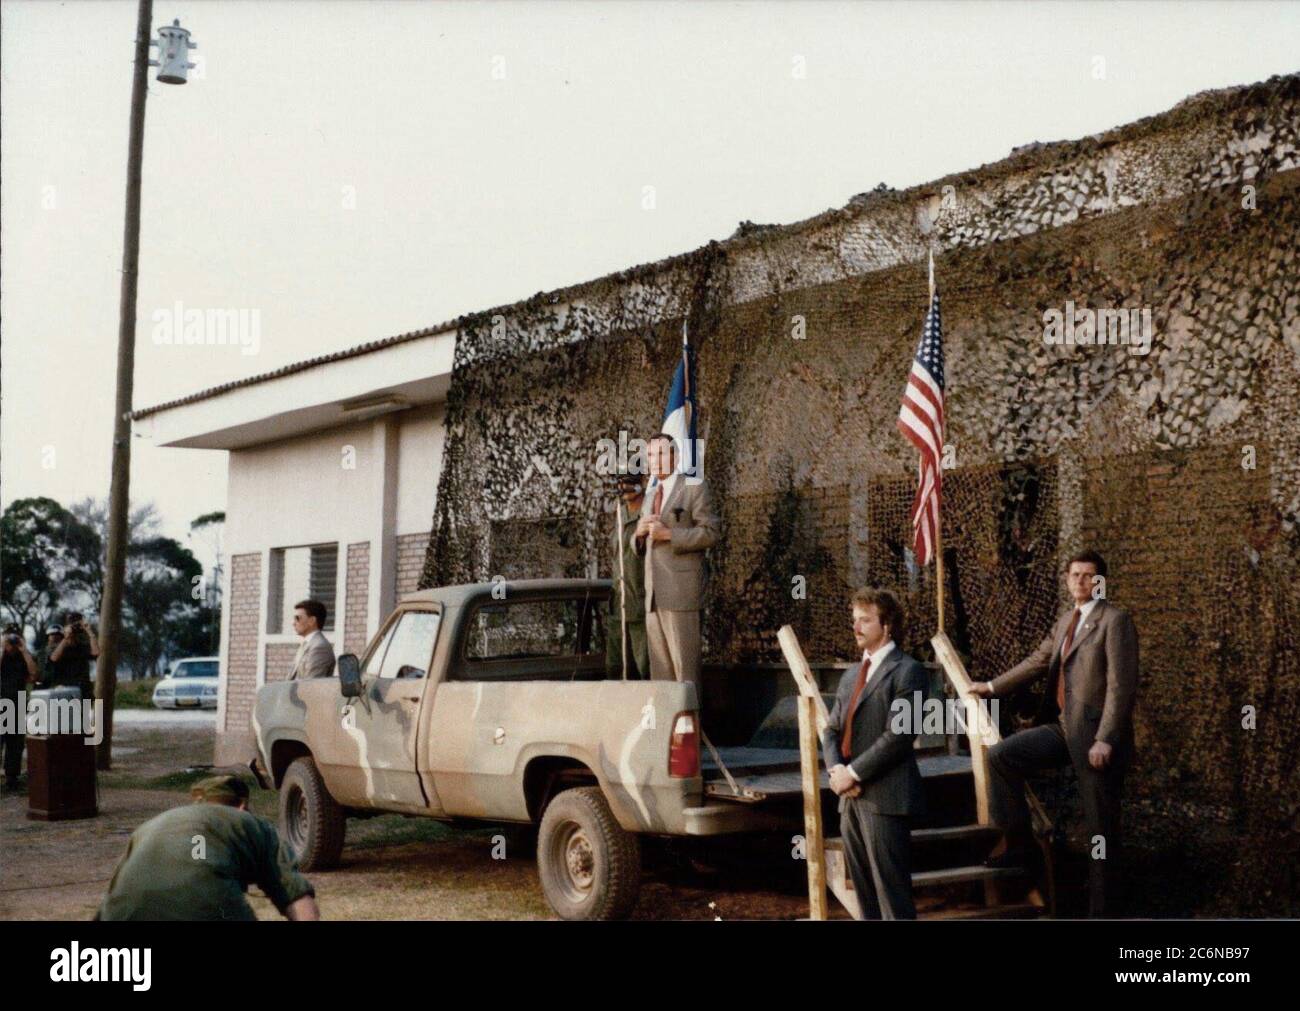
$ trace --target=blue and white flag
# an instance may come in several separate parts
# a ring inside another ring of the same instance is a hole
[[[674,438],[676,449],[676,470],[689,479],[700,479],[703,474],[703,447],[697,436],[696,383],[694,353],[689,343],[685,320],[683,330],[682,356],[677,365],[670,390],[661,430]]]

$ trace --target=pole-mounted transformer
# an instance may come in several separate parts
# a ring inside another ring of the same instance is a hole
[[[197,49],[197,45],[189,40],[190,31],[179,26],[179,19],[175,19],[172,26],[165,26],[158,29],[159,40],[151,40],[150,45],[159,48],[159,60],[149,60],[149,65],[161,68],[156,78],[159,82],[171,84],[186,84],[188,69],[192,69],[197,65],[187,61],[187,50]]]

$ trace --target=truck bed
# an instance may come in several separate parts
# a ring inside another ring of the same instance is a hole
[[[803,795],[799,753],[796,748],[718,747],[719,756],[736,783],[739,793],[734,793],[724,774],[707,751],[702,757],[701,767],[706,797],[745,803],[799,801]],[[968,774],[971,767],[970,757],[962,755],[918,755],[918,764],[923,779]],[[828,775],[822,768],[818,773],[821,791],[829,791]]]

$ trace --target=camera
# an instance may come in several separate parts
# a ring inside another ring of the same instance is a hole
[[[4,636],[5,642],[11,645],[18,645],[20,642],[20,635],[9,633]]]

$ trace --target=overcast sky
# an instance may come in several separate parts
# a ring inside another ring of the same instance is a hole
[[[681,252],[732,233],[740,219],[776,224],[803,219],[884,182],[900,189],[1005,157],[1015,145],[1080,137],[1165,110],[1190,94],[1300,70],[1300,4],[665,3],[182,2],[155,2],[154,28],[178,18],[193,33],[200,70],[181,88],[150,82],[146,121],[135,406],[144,407],[209,386]],[[135,3],[5,0],[0,11],[2,412],[0,419],[0,495],[4,501],[41,494],[61,500],[107,495]],[[135,440],[131,497],[158,502],[170,534],[182,537],[195,516],[225,506],[225,453],[157,448]],[[262,328],[256,356],[230,347],[162,347],[151,341],[153,312],[181,300],[185,307],[258,309]],[[655,208],[643,209],[644,187],[655,187]]]

